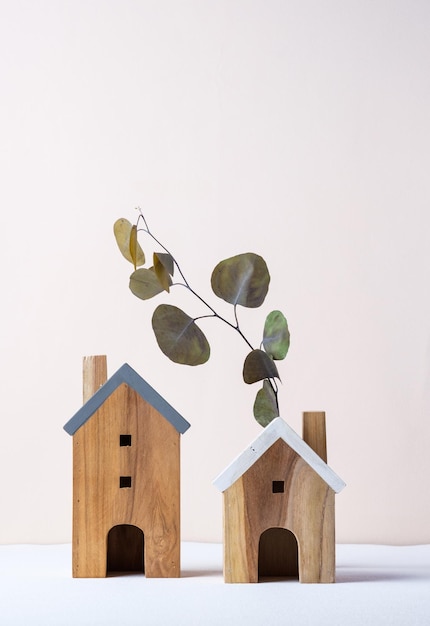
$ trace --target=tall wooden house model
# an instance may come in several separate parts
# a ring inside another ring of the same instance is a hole
[[[128,570],[145,572],[146,577],[180,577],[180,436],[190,427],[189,423],[128,365],[124,365],[107,381],[106,357],[89,357],[84,360],[84,405],[63,427],[73,438],[73,515],[72,568],[74,577],[104,577],[109,573]]]
[[[335,495],[346,485],[326,463],[325,413],[305,413],[303,440],[280,417],[273,420],[253,443],[215,479],[214,483],[223,493],[224,519],[224,580],[229,583],[246,583],[257,582],[265,577],[294,576],[304,583],[330,583],[335,581]]]

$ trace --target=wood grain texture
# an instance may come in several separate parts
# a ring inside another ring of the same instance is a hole
[[[327,464],[326,422],[325,412],[303,412],[303,439],[321,458]]]
[[[297,539],[298,548],[299,580],[305,583],[334,582],[335,572],[334,492],[314,470],[293,450],[280,438],[237,480],[224,493],[224,578],[226,582],[259,582],[259,554],[260,538],[265,531],[272,528],[282,528],[291,531]],[[284,481],[284,493],[273,493],[272,481]],[[266,562],[264,566],[265,575],[269,574],[271,565]]]
[[[83,358],[83,403],[86,403],[98,390],[107,380],[107,357],[104,355],[96,355],[94,356],[87,356]]]
[[[88,421],[77,430],[73,438],[73,577],[105,577],[107,572],[108,532],[116,526],[130,525],[140,529],[144,535],[144,569],[147,577],[176,577],[180,575],[180,436],[176,429],[132,388],[124,382],[107,399]],[[120,446],[120,435],[131,435],[131,446]],[[131,487],[120,488],[120,476],[131,477]],[[118,541],[123,540],[120,530]],[[98,375],[93,378],[98,385]]]

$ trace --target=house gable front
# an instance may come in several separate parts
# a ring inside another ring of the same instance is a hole
[[[145,539],[145,572],[147,577],[179,576],[180,503],[180,435],[172,424],[166,420],[131,387],[124,383],[116,388],[88,420],[77,430],[73,438],[74,488],[73,526],[74,566],[74,576],[97,577],[106,575],[106,543],[109,530],[118,525],[132,525],[143,531]]]
[[[190,424],[131,368],[126,363],[89,398],[85,404],[63,428],[73,436],[73,576],[78,577],[105,577],[107,572],[109,537],[115,537],[115,541],[123,541],[133,526],[144,534],[144,570],[147,577],[176,577],[180,575],[180,435],[187,430]],[[118,530],[114,535],[110,532],[114,527]]]
[[[279,438],[252,466],[224,491],[224,536],[225,548],[224,575],[226,582],[258,582],[259,541],[263,533],[270,528],[281,528],[291,531],[297,539],[301,565],[299,570],[301,582],[315,582],[328,577],[319,571],[321,563],[330,562],[328,579],[324,582],[331,582],[334,575],[334,492],[312,468],[294,450]],[[320,558],[314,559],[315,554],[320,554]]]
[[[333,582],[335,574],[335,540],[334,495],[344,487],[344,483],[330,468],[280,417],[267,426],[261,435],[218,476],[214,483],[224,494],[224,577],[226,582],[258,582],[259,541],[262,535],[268,529],[279,528],[291,531],[297,540],[299,556],[299,574],[301,582]]]

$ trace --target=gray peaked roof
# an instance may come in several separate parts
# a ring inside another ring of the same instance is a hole
[[[126,363],[125,363],[82,407],[65,425],[64,429],[68,434],[73,435],[100,407],[105,401],[122,383],[126,383],[136,391],[144,400],[150,404],[173,425],[178,432],[182,434],[191,426],[177,411]]]

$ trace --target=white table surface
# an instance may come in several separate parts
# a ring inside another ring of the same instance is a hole
[[[268,625],[356,626],[423,626],[430,625],[430,545],[414,546],[337,545],[337,583],[327,585],[306,585],[290,580],[253,584],[224,584],[222,576],[222,545],[184,542],[182,546],[182,577],[178,579],[147,579],[142,575],[131,575],[101,579],[73,579],[71,575],[71,545],[0,545],[0,626],[60,626],[64,625],[119,626],[137,625],[162,626],[185,625],[189,626]]]

